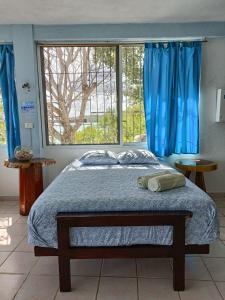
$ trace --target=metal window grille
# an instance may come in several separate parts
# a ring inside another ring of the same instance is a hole
[[[142,68],[143,66],[143,45],[131,46],[124,46],[119,49],[119,45],[106,45],[56,46],[41,46],[43,85],[44,90],[45,102],[47,137],[47,144],[115,144],[119,143],[119,132],[120,132],[118,116],[119,101],[122,101],[123,125],[123,143],[144,141],[145,133],[143,106]],[[122,99],[119,99],[121,94],[118,90],[119,85],[118,82],[120,68],[122,68]],[[117,61],[118,50],[122,52],[121,61]]]
[[[125,143],[146,142],[146,133],[144,111],[143,86],[143,71],[144,49],[144,45],[137,45],[133,46],[122,46],[122,79],[123,93],[122,91],[123,99],[123,142]]]

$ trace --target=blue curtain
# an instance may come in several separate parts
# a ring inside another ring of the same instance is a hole
[[[169,43],[149,43],[145,44],[144,66],[144,101],[146,125],[148,148],[158,156],[168,156],[174,153],[178,154],[183,153],[199,153],[199,88],[201,60],[201,42],[171,42]]]
[[[7,142],[9,159],[14,157],[14,150],[16,146],[20,145],[20,132],[19,125],[18,108],[16,91],[14,75],[14,62],[13,45],[0,45],[0,87],[2,94],[5,117],[7,134]]]

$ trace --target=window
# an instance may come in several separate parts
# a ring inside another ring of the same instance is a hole
[[[143,142],[146,140],[144,111],[143,90],[143,69],[144,51],[143,46],[126,46],[122,48],[122,80],[123,86],[122,90],[123,112],[123,142],[126,143],[139,142]]]
[[[5,119],[3,107],[3,103],[1,91],[0,89],[0,145],[2,144],[6,144],[6,136]]]
[[[143,45],[125,46],[113,45],[69,46],[41,46],[43,85],[45,102],[46,124],[46,132],[47,144],[51,145],[58,144],[111,144],[138,142],[145,140],[145,128],[143,102],[143,53],[144,49]],[[120,112],[120,106],[123,110]]]

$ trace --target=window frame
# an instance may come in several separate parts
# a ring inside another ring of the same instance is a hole
[[[5,136],[6,142],[5,143],[1,143],[0,141],[0,148],[2,149],[7,148],[7,136],[6,127],[6,123],[5,125]],[[4,109],[2,96],[1,91],[1,87],[0,90],[0,101],[2,101],[3,115],[4,113]],[[5,119],[5,116],[4,117]]]
[[[89,43],[81,42],[77,43],[71,42],[53,42],[41,42],[37,43],[37,62],[38,80],[39,88],[40,110],[40,114],[42,134],[42,142],[43,148],[54,149],[63,147],[64,149],[74,147],[82,149],[83,148],[88,148],[97,149],[100,147],[104,149],[107,148],[117,148],[122,146],[125,147],[142,148],[147,146],[147,142],[140,142],[124,143],[123,138],[123,94],[122,85],[123,87],[122,78],[122,46],[137,46],[141,45],[144,46],[144,42],[97,42]],[[117,109],[118,143],[90,144],[49,144],[48,131],[48,120],[46,100],[45,85],[45,75],[43,71],[44,61],[42,47],[53,47],[55,46],[61,47],[70,46],[79,47],[86,46],[95,47],[93,46],[103,47],[112,46],[116,47],[116,67],[118,71],[116,74],[116,79]]]

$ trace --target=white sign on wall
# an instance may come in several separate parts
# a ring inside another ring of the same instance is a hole
[[[23,101],[21,104],[21,112],[24,113],[35,113],[36,111],[35,106],[35,102],[30,100],[25,100],[27,101]]]

